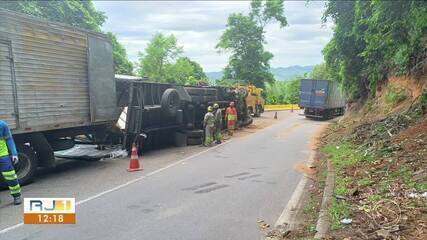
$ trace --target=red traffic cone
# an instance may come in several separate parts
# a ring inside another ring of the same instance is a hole
[[[142,164],[140,167],[139,159],[136,146],[137,145],[133,144],[132,147],[131,157],[129,167],[127,170],[129,172],[139,171],[143,170]]]

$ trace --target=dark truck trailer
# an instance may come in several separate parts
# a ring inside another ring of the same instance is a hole
[[[9,11],[0,9],[0,119],[6,121],[10,127],[18,149],[20,161],[16,168],[20,181],[24,184],[30,180],[38,166],[55,166],[54,151],[74,147],[73,137],[84,134],[93,134],[97,136],[104,136],[106,131],[117,119],[119,112],[116,106],[116,98],[112,49],[112,45],[106,35],[40,19]]]
[[[338,87],[338,83],[331,81],[325,80],[305,79],[301,79],[300,96],[300,101],[299,106],[304,109],[304,115],[309,118],[316,118],[329,119],[335,116],[343,115],[345,107],[345,101],[341,92]]]
[[[123,110],[117,125],[122,131],[124,135],[124,144],[129,152],[131,144],[135,142],[138,146],[138,150],[145,150],[173,144],[180,146],[201,144],[203,135],[202,122],[208,106],[217,102],[224,111],[231,101],[236,101],[236,106],[243,105],[238,98],[234,89],[225,87],[193,86],[185,86],[163,83],[149,82],[149,79],[137,78],[132,76],[116,75],[116,87],[118,106]],[[242,125],[250,124],[251,117],[247,114],[247,108],[238,112],[241,115],[240,120]],[[142,133],[147,137],[144,138],[139,137]]]

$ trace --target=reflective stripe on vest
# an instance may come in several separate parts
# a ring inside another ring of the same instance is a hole
[[[9,156],[9,153],[6,141],[5,139],[0,139],[0,157]]]
[[[237,117],[236,115],[228,114],[228,120],[230,121],[234,121],[238,118]]]

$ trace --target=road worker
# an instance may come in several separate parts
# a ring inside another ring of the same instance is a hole
[[[216,144],[220,144],[222,141],[222,133],[221,135],[222,127],[222,111],[217,103],[216,102],[213,106],[214,111],[213,113],[215,117],[214,136],[215,142]]]
[[[13,164],[17,165],[18,161],[18,156],[14,141],[10,130],[6,122],[0,120],[0,171],[5,181],[9,188],[11,194],[14,199],[14,204],[18,205],[22,203],[21,196],[21,190]]]
[[[212,106],[209,106],[207,110],[209,111],[205,114],[203,124],[205,131],[205,137],[204,146],[211,146],[212,142],[213,142],[213,138],[215,122],[215,117],[213,113],[213,109]]]
[[[230,102],[229,106],[226,110],[226,116],[228,134],[231,136],[232,136],[234,131],[236,127],[237,119],[237,111],[235,107],[235,103],[234,102]]]

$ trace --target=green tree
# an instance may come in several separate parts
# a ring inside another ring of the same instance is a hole
[[[143,77],[147,77],[154,81],[165,82],[167,78],[166,75],[166,66],[174,61],[178,57],[183,53],[182,47],[178,46],[176,37],[172,34],[168,36],[166,36],[161,33],[157,33],[152,39],[146,48],[144,53],[139,52],[139,57],[140,67],[138,71],[138,74]]]
[[[309,75],[309,77],[313,79],[330,80],[330,76],[329,75],[328,70],[325,63],[320,63],[322,64],[315,65],[312,71]]]
[[[207,77],[202,68],[198,63],[186,57],[182,56],[183,48],[177,45],[177,40],[174,35],[165,36],[159,32],[153,38],[145,50],[145,53],[140,53],[140,62],[139,75],[148,77],[153,81],[173,83],[184,85],[197,85],[201,84],[205,85],[208,84]]]
[[[170,63],[166,64],[165,69],[165,76],[166,82],[179,84],[182,85],[209,85],[208,80],[201,66],[196,62],[191,60],[187,57],[179,57],[175,63]]]
[[[265,88],[266,102],[269,104],[295,104],[299,102],[299,97],[301,77],[297,77],[292,80],[288,81],[276,81],[272,83],[266,83]]]
[[[324,12],[323,21],[330,19],[335,23],[334,34],[332,39],[323,50],[325,60],[328,71],[333,79],[340,82],[348,98],[355,100],[361,98],[365,98],[376,93],[377,85],[387,80],[388,76],[406,74],[416,71],[427,56],[427,37],[427,1],[358,1],[329,1]]]
[[[69,0],[67,1],[0,1],[0,7],[3,8],[23,13],[52,21],[61,22],[76,27],[78,27],[96,31],[101,31],[101,27],[107,18],[104,13],[96,10],[92,1],[85,1]]]
[[[115,73],[119,74],[123,74],[132,75],[133,73],[133,66],[132,64],[129,60],[125,49],[122,44],[119,43],[116,37],[113,33],[109,32],[107,34],[112,43],[113,49],[113,56],[115,69]]]
[[[208,78],[200,64],[186,57],[184,57],[193,67],[193,77],[198,80],[203,81],[207,81]]]
[[[219,42],[215,48],[226,51],[231,53],[228,65],[225,66],[223,80],[230,80],[235,83],[240,82],[251,83],[259,87],[264,87],[264,82],[274,82],[274,76],[270,72],[270,66],[269,62],[273,58],[273,54],[264,50],[265,39],[264,32],[264,27],[273,21],[279,22],[281,27],[287,26],[286,19],[284,15],[283,4],[283,0],[272,0],[268,1],[254,0],[251,3],[251,11],[248,16],[238,13],[234,13],[229,16],[227,23],[227,28],[222,35]]]

